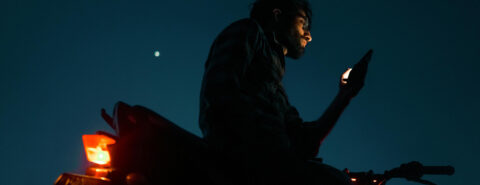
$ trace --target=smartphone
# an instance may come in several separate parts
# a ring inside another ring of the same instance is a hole
[[[352,70],[352,68],[348,68],[346,72],[343,73],[342,78],[342,84],[347,84],[347,82],[349,75]]]

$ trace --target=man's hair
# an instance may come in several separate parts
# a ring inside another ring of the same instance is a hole
[[[283,15],[294,14],[298,13],[299,10],[304,10],[308,19],[309,25],[311,25],[312,13],[311,9],[310,4],[307,0],[257,0],[250,6],[252,6],[250,14],[250,17],[254,19],[262,25],[266,25],[271,21],[273,21],[273,9],[280,9]]]

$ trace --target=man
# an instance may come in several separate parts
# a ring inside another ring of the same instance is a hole
[[[200,98],[200,113],[199,122],[205,139],[214,154],[224,166],[229,177],[236,184],[270,184],[274,185],[287,184],[297,185],[310,184],[350,184],[348,178],[339,171],[331,167],[310,161],[317,155],[319,145],[333,127],[341,113],[363,86],[371,51],[355,66],[347,80],[349,69],[341,76],[339,93],[325,112],[318,120],[311,122],[303,122],[297,111],[289,102],[281,81],[285,70],[285,57],[297,59],[302,56],[308,43],[313,40],[310,30],[312,12],[307,0],[257,0],[253,5],[249,19],[240,20],[230,25],[218,35],[213,44],[206,62]]]

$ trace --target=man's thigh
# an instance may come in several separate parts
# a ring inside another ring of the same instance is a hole
[[[350,179],[346,173],[337,169],[333,167],[320,162],[314,161],[307,161],[305,164],[305,168],[304,175],[301,175],[302,180],[303,184],[310,185],[351,185],[351,183]]]
[[[304,162],[296,161],[296,164],[290,163],[287,161],[282,161],[273,166],[268,165],[264,168],[258,169],[254,169],[257,171],[252,175],[259,181],[254,180],[252,184],[259,185],[351,185],[350,179],[346,173],[339,170],[331,166],[315,161],[308,161]]]

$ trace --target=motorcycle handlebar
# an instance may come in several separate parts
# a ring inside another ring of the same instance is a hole
[[[350,172],[346,168],[345,170],[355,184],[360,185],[384,185],[386,181],[390,180],[392,178],[405,178],[408,180],[418,182],[424,184],[434,184],[430,182],[420,178],[424,175],[453,175],[455,170],[453,166],[423,166],[420,162],[413,161],[402,165],[401,166],[385,172],[384,174],[374,174],[371,170],[367,172]]]
[[[422,177],[424,175],[452,175],[454,172],[454,168],[451,166],[424,166],[420,163],[416,161],[412,161],[412,162],[404,164],[403,164],[399,167],[386,172],[387,179],[388,178],[402,178],[413,179]]]
[[[453,175],[455,171],[453,166],[423,166],[423,174],[441,175]]]

